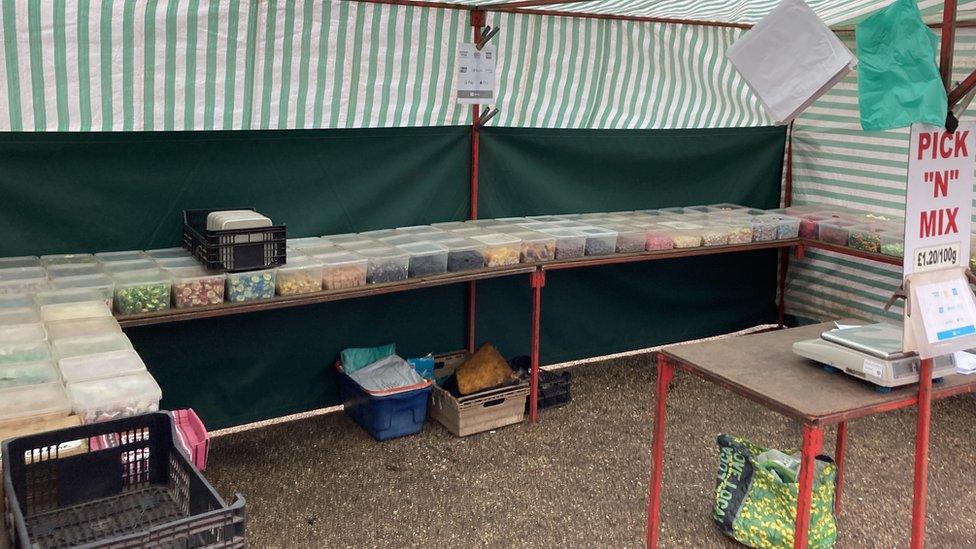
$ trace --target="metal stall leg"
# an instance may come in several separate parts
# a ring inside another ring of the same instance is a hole
[[[531,273],[530,278],[533,299],[532,308],[531,347],[531,374],[529,402],[529,419],[531,424],[535,424],[538,419],[538,395],[540,340],[541,306],[541,291],[545,284],[545,273],[541,268]]]
[[[665,427],[666,404],[668,388],[674,374],[673,367],[662,354],[657,354],[657,371],[656,400],[651,462],[652,468],[650,482],[648,504],[647,535],[647,545],[648,549],[657,547],[659,537],[661,496],[663,477],[663,466]]]
[[[816,456],[821,452],[823,440],[823,430],[819,427],[804,425],[799,484],[794,540],[794,549],[806,549],[811,511],[812,494],[816,464]]]
[[[912,549],[920,549],[924,547],[927,486],[928,453],[931,410],[931,396],[933,363],[932,359],[921,360],[919,376],[918,412],[915,451],[914,488],[912,519],[911,544]]]
[[[472,354],[475,352],[476,344],[476,283],[472,281],[468,283],[468,304],[467,335],[467,351]]]
[[[834,512],[836,516],[840,516],[842,504],[842,496],[844,484],[847,444],[847,421],[838,423],[835,453],[835,464],[837,469],[834,508]]]

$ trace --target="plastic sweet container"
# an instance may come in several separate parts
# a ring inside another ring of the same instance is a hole
[[[516,265],[520,262],[521,252],[521,240],[518,238],[499,233],[488,233],[471,237],[486,246],[485,253],[485,263],[486,267],[495,267]]]
[[[407,280],[409,273],[409,254],[393,247],[378,247],[357,252],[368,261],[366,279],[368,284],[389,283]]]
[[[443,222],[435,223],[431,224],[432,227],[439,229],[443,231],[453,231],[453,230],[466,228],[468,226],[462,221],[451,221],[447,222]]]
[[[729,228],[728,239],[728,243],[731,245],[748,244],[753,242],[753,226],[750,219],[762,216],[730,216],[724,223]]]
[[[646,229],[645,244],[645,250],[649,251],[668,250],[675,248],[674,230],[655,224]]]
[[[179,309],[221,304],[225,299],[226,277],[224,273],[207,270],[198,264],[198,266],[167,269],[172,278],[171,294],[173,307]]]
[[[22,307],[20,308],[11,308],[0,310],[0,326],[8,326],[31,323],[40,322],[40,317],[34,308]]]
[[[327,290],[337,290],[362,286],[366,284],[366,279],[368,260],[354,252],[338,252],[312,256],[322,264],[322,287]]]
[[[541,232],[555,238],[555,249],[554,258],[558,260],[561,259],[568,259],[581,257],[585,255],[586,236],[575,229],[567,227],[555,227],[557,228],[543,229]]]
[[[89,380],[75,383],[68,383],[66,387],[71,405],[72,413],[79,415],[83,422],[87,424],[150,412],[157,411],[162,394],[158,384],[148,372],[137,373],[111,378]]]
[[[134,351],[130,341],[123,333],[103,333],[105,334],[68,338],[63,338],[51,341],[52,355],[64,372],[64,367],[60,365],[64,360],[93,355],[97,357],[107,353],[122,351]],[[94,369],[98,370],[99,358],[93,359]],[[69,367],[77,365],[79,360],[68,361]],[[100,357],[107,362],[110,357],[106,356]],[[69,379],[66,374],[65,381]],[[109,367],[106,363],[105,370]],[[91,377],[98,377],[96,374]]]
[[[275,282],[277,295],[294,295],[318,292],[322,290],[323,266],[321,262],[313,258],[302,257],[298,258],[289,258],[286,264],[278,268]]]
[[[436,233],[431,233],[418,236],[424,241],[428,242],[441,243],[445,241],[450,240],[457,238],[457,235],[451,232],[447,231],[443,231]]]
[[[377,229],[379,230],[374,230],[358,233],[360,236],[366,239],[377,240],[397,234],[396,229]]]
[[[39,258],[42,266],[47,267],[53,265],[74,264],[97,263],[97,261],[91,253],[78,253],[76,254],[59,254],[43,255]]]
[[[338,245],[343,243],[359,241],[360,240],[364,240],[364,237],[358,233],[342,233],[344,234],[330,235],[325,235],[321,236],[323,243],[328,244]]]
[[[17,257],[6,257],[0,258],[0,270],[12,268],[37,267],[41,266],[40,259],[36,256],[19,256]]]
[[[456,238],[439,242],[438,243],[448,248],[448,255],[447,268],[448,272],[459,272],[484,268],[485,264],[485,259],[486,245],[480,242],[467,238]]]
[[[510,236],[521,239],[520,252],[520,262],[525,263],[543,262],[555,259],[556,243],[555,237],[545,233],[537,231],[528,231],[525,230],[511,233]]]
[[[85,290],[94,292],[111,308],[113,304],[115,283],[111,276],[104,274],[95,274],[91,275],[85,275],[52,279],[50,283],[53,289],[65,291],[74,290]]]
[[[447,272],[447,267],[449,251],[447,247],[436,243],[420,241],[397,246],[398,249],[409,254],[408,273],[411,278],[435,275]]]
[[[321,245],[325,243],[321,237],[315,236],[311,237],[290,238],[286,239],[286,246],[290,248],[299,249],[306,247]]]
[[[847,244],[850,248],[870,253],[881,253],[881,248],[882,236],[885,232],[885,228],[876,224],[866,224],[864,225],[854,225],[849,228],[849,235]]]
[[[590,226],[578,228],[578,232],[582,234],[586,239],[585,248],[585,255],[592,256],[609,255],[615,253],[616,249],[617,232],[606,228]]]
[[[53,322],[47,323],[45,325],[48,336],[51,341],[59,339],[100,335],[108,333],[122,333],[120,325],[114,318],[98,317],[91,318]]]
[[[826,243],[843,246],[848,246],[850,237],[850,229],[858,225],[855,222],[837,218],[832,218],[828,220],[823,220],[819,222],[819,233],[818,240]]]
[[[114,306],[116,311],[122,314],[131,314],[158,311],[169,309],[171,298],[171,287],[172,277],[168,271],[156,268],[143,270],[118,272],[113,275],[115,285]]]
[[[777,240],[778,236],[779,219],[773,215],[765,215],[763,216],[752,216],[749,220],[752,230],[752,237],[754,242],[764,242]],[[796,226],[799,228],[799,221]]]
[[[710,213],[715,212],[734,212],[751,209],[746,206],[741,205],[732,203],[721,203],[709,205],[704,207],[706,212]]]
[[[48,360],[27,362],[12,364],[0,365],[0,390],[21,386],[55,382],[59,381],[59,373],[53,362]]]
[[[29,342],[12,343],[0,345],[0,364],[10,364],[24,362],[32,362],[45,360],[49,360],[51,357],[50,347],[47,341],[33,341]]]
[[[397,233],[392,235],[381,237],[378,241],[384,246],[397,246],[414,243],[421,241],[418,235],[403,233]],[[374,242],[373,247],[377,246]]]
[[[696,215],[700,215],[705,214],[710,212],[709,206],[701,205],[696,206],[690,206],[682,208],[682,212],[685,214]]]
[[[104,263],[110,263],[122,261],[128,261],[141,260],[149,258],[145,251],[138,250],[133,250],[129,251],[103,252],[94,254],[95,259]]]
[[[109,262],[104,264],[104,270],[110,274],[159,268],[159,266],[153,259],[136,259],[136,260]]]
[[[820,229],[822,224],[832,222],[846,218],[845,214],[835,211],[819,211],[815,212],[801,213],[798,216],[800,220],[798,231],[799,238],[816,239],[820,239]],[[792,216],[791,211],[796,211],[789,208],[780,211]]]
[[[106,264],[98,262],[92,263],[84,263],[54,264],[46,267],[47,275],[52,279],[66,277],[73,277],[107,273]]]
[[[395,233],[404,234],[423,235],[440,232],[442,230],[429,225],[418,225],[416,226],[400,227],[395,229]]]
[[[6,426],[28,421],[34,421],[68,416],[71,409],[70,403],[63,386],[58,380],[53,382],[12,387],[0,390],[0,426]]]
[[[884,255],[895,257],[904,257],[904,235],[898,231],[885,231],[880,234],[880,253]],[[970,261],[972,265],[972,254]]]
[[[632,253],[645,251],[646,243],[647,230],[627,224],[614,224],[605,227],[609,229],[617,232],[617,237],[614,250],[618,253]]]
[[[468,237],[468,238],[479,235],[489,234],[490,230],[474,226],[466,226],[466,227],[449,231],[456,236],[463,237]]]
[[[203,264],[195,258],[187,256],[183,257],[175,258],[164,258],[155,260],[158,267],[169,270],[174,269],[197,267],[203,268]]]
[[[699,231],[702,239],[702,247],[726,245],[729,243],[729,237],[731,230],[727,224],[721,223],[708,223]]]
[[[43,268],[37,267],[18,267],[0,270],[0,295],[5,295],[29,293],[34,293],[48,289],[50,286],[47,274]]]
[[[360,239],[362,240],[349,241],[338,244],[338,248],[348,251],[357,251],[365,249],[375,248],[379,245],[387,245],[387,244],[369,239]]]
[[[130,346],[101,352],[96,354],[78,354],[58,359],[58,367],[65,384],[69,384],[99,379],[106,379],[115,378],[147,371],[146,367],[140,356]],[[116,341],[116,346],[122,345],[122,341]],[[127,338],[123,343],[128,343]]]
[[[145,252],[148,257],[156,260],[165,259],[170,259],[184,257],[192,257],[189,251],[181,247],[171,247],[173,248],[168,248],[148,250]]]
[[[41,318],[45,322],[51,322],[87,318],[104,317],[108,318],[112,317],[112,311],[98,296],[94,296],[93,300],[42,305],[39,309]]]
[[[4,325],[0,325],[0,345],[12,343],[25,343],[47,341],[47,332],[43,324],[39,322],[31,322],[29,323]]]
[[[225,294],[227,302],[244,302],[256,300],[273,298],[276,291],[276,269],[265,269],[254,271],[227,273],[225,285]]]
[[[323,243],[318,245],[304,247],[299,251],[303,252],[306,256],[311,257],[326,254],[343,252],[347,251],[342,247],[328,243]],[[287,258],[290,259],[291,255]]]

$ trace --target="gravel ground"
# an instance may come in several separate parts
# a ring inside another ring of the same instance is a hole
[[[429,422],[421,435],[378,444],[341,412],[218,437],[213,442],[207,476],[226,497],[240,491],[247,499],[249,545],[253,547],[413,547],[439,545],[453,547],[636,547],[644,545],[654,382],[653,364],[647,354],[578,367],[573,370],[573,402],[567,407],[543,412],[537,427],[521,424],[462,439],[455,438],[438,424]],[[715,435],[724,432],[738,434],[772,447],[793,448],[799,446],[800,428],[783,418],[698,379],[678,373],[669,397],[662,541],[662,547],[732,547],[710,522],[710,504],[716,460]],[[847,479],[838,547],[889,548],[909,545],[915,414],[910,410],[850,423]],[[933,408],[927,535],[929,547],[976,547],[976,502],[972,472],[976,467],[976,407],[971,396],[936,403]]]

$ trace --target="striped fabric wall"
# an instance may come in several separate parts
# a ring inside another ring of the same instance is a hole
[[[882,132],[865,132],[860,129],[856,74],[855,70],[795,121],[793,133],[794,155],[794,204],[819,204],[827,208],[844,204],[887,216],[903,216],[904,208],[909,133],[908,128]],[[787,299],[787,312],[813,320],[852,316],[872,320],[901,318],[902,308],[894,308],[885,315],[882,310],[884,304],[901,282],[901,269],[830,252],[809,249],[805,260],[791,262]],[[976,29],[959,29],[957,33],[953,79],[958,81],[966,77],[976,64]],[[855,51],[853,33],[841,35],[851,50]],[[975,103],[966,116],[976,115]]]
[[[462,124],[469,121],[469,110],[454,103],[455,44],[470,40],[471,29],[465,11],[327,0],[0,0],[0,131],[90,131],[333,128]],[[499,27],[499,115],[493,124],[540,127],[605,128],[696,127],[752,125],[769,123],[756,100],[724,58],[724,51],[742,30],[492,13],[488,23]]]

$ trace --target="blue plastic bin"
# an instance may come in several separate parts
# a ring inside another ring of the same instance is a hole
[[[340,390],[344,403],[345,413],[372,435],[376,440],[381,441],[417,434],[421,431],[427,415],[428,398],[431,390],[430,385],[410,391],[384,396],[374,396],[367,393],[351,378],[346,373],[340,373]]]

